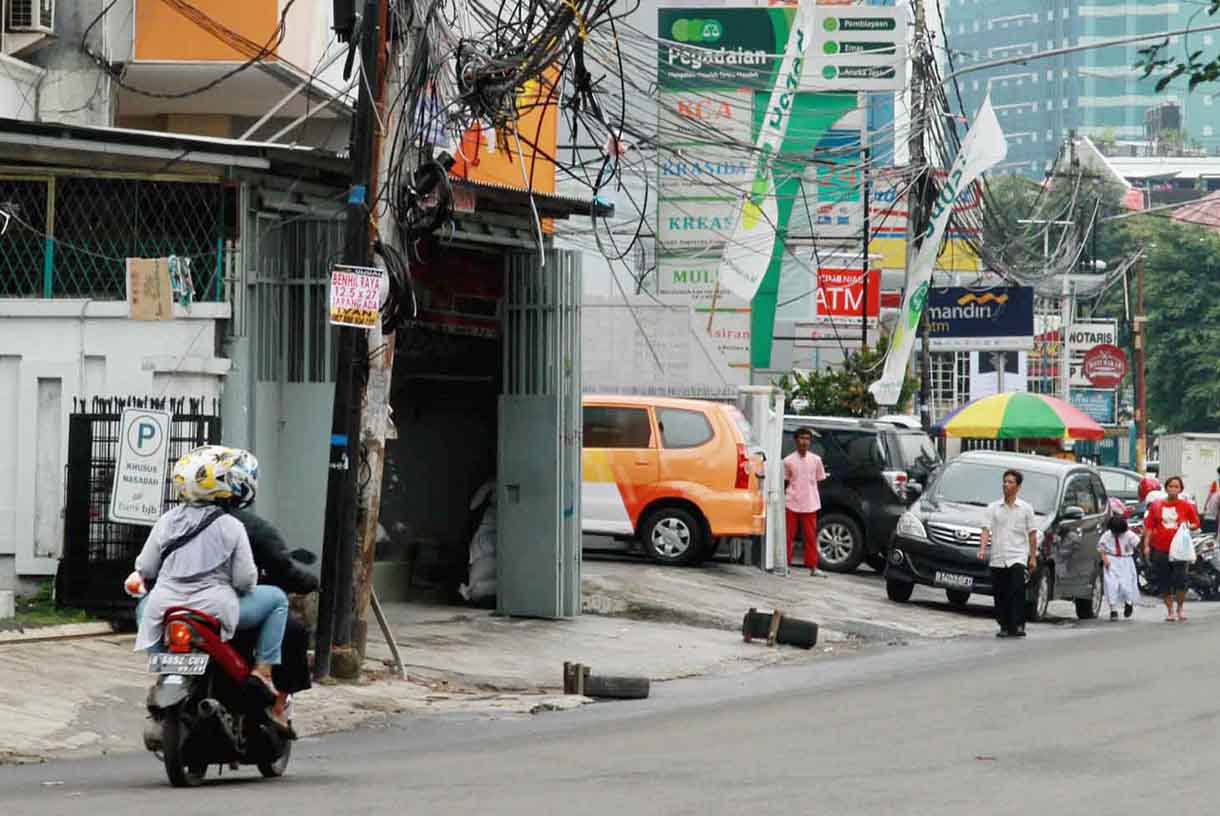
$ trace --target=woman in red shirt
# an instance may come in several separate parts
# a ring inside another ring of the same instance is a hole
[[[1143,545],[1143,555],[1150,564],[1155,582],[1161,592],[1167,611],[1167,622],[1188,620],[1183,611],[1185,597],[1187,562],[1169,560],[1169,553],[1172,541],[1180,525],[1185,524],[1196,531],[1200,526],[1200,519],[1193,503],[1179,497],[1184,487],[1181,477],[1173,476],[1164,483],[1167,497],[1153,502],[1147,509]],[[1174,608],[1175,595],[1176,599],[1176,619]]]

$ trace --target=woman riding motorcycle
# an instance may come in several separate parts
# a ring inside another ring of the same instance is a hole
[[[207,613],[220,620],[222,638],[229,641],[237,630],[258,629],[253,672],[277,698],[277,703],[270,713],[272,720],[287,729],[283,711],[284,695],[277,692],[272,677],[273,668],[282,662],[282,641],[288,616],[288,600],[282,588],[257,583],[258,573],[245,526],[227,512],[253,498],[253,488],[257,481],[257,460],[247,450],[205,445],[186,454],[173,467],[173,482],[182,502],[164,514],[154,525],[126,585],[136,595],[145,584],[156,579],[155,587],[137,606],[138,631],[135,650],[160,649],[163,633],[163,619],[168,609],[181,606]]]

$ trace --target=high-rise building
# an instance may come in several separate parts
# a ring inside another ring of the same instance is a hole
[[[1147,149],[1146,114],[1169,101],[1176,101],[1180,110],[1182,138],[1169,140],[1213,154],[1220,152],[1220,106],[1213,98],[1220,88],[1205,85],[1188,94],[1183,80],[1158,93],[1155,78],[1142,79],[1142,70],[1134,67],[1147,43],[1099,48],[966,74],[958,82],[965,114],[972,117],[988,90],[1010,144],[1005,170],[1037,177],[1049,169],[1065,136],[1073,129],[1101,143],[1128,144],[1131,153]],[[940,52],[942,70],[948,75],[948,56],[957,69],[984,62],[1121,37],[1179,29],[1211,22],[1205,4],[1130,0],[943,0],[945,24]],[[1172,38],[1162,55],[1179,61],[1195,50],[1214,57],[1220,32],[1206,32]],[[956,107],[956,91],[950,82],[948,96]]]

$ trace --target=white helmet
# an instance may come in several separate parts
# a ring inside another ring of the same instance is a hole
[[[207,445],[192,450],[178,460],[173,469],[172,475],[177,493],[187,504],[232,503],[243,506],[252,502],[257,489],[258,467],[257,459],[248,451],[216,445]]]

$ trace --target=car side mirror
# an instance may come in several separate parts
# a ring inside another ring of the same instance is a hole
[[[1060,515],[1060,521],[1078,521],[1084,519],[1086,514],[1083,508],[1078,506],[1068,506],[1063,509]]]

